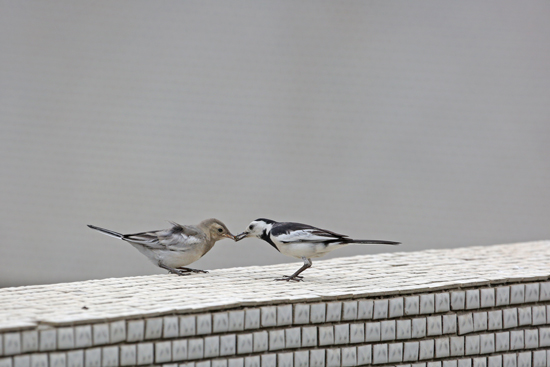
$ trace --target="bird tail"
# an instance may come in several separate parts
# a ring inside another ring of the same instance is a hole
[[[382,240],[360,240],[350,239],[349,242],[349,244],[369,244],[388,245],[398,245],[401,243],[399,242],[390,241]]]
[[[117,238],[122,239],[124,235],[120,233],[110,230],[99,227],[94,226],[92,225],[88,225],[88,227],[101,232],[110,236]]]

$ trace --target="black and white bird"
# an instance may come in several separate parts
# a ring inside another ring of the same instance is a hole
[[[235,236],[230,233],[225,224],[215,218],[211,218],[203,221],[197,225],[181,225],[171,221],[172,228],[131,234],[123,234],[110,230],[90,225],[89,227],[116,238],[121,239],[129,243],[156,265],[173,273],[181,276],[193,273],[207,273],[207,271],[189,268],[185,267],[198,260],[210,250],[215,244],[218,241],[225,238],[235,239]]]
[[[300,281],[304,278],[298,275],[313,265],[311,259],[321,257],[334,250],[352,244],[369,244],[396,245],[400,244],[399,242],[379,240],[360,240],[352,239],[347,236],[323,229],[304,224],[292,222],[278,222],[268,219],[260,218],[251,222],[245,231],[235,237],[235,241],[239,241],[247,237],[256,237],[267,242],[277,250],[283,254],[291,257],[300,258],[304,261],[304,265],[290,276],[286,276],[274,280],[287,281]]]

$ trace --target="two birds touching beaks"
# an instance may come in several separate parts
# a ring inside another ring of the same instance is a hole
[[[301,273],[313,265],[311,259],[321,257],[334,250],[341,247],[354,244],[365,244],[398,245],[398,242],[379,240],[360,240],[352,239],[345,235],[304,224],[292,222],[277,222],[269,219],[261,218],[252,221],[245,231],[235,236],[228,229],[225,224],[215,218],[209,218],[196,225],[182,225],[172,222],[172,227],[168,229],[143,232],[131,234],[124,234],[91,225],[89,227],[116,238],[121,239],[129,243],[156,265],[174,274],[181,275],[188,275],[192,273],[207,273],[207,271],[185,267],[198,260],[208,252],[217,241],[228,238],[238,241],[248,237],[254,237],[264,240],[278,251],[285,255],[304,260],[304,265],[290,276],[285,276],[274,280],[289,281],[299,281],[303,280]]]

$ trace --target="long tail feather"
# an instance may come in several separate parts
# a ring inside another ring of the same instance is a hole
[[[88,227],[101,232],[110,236],[117,238],[122,239],[124,235],[120,233],[110,230],[98,227],[92,225],[88,225]]]
[[[349,242],[351,244],[369,244],[388,245],[398,245],[401,243],[399,242],[390,241],[380,240],[360,240],[350,239]]]

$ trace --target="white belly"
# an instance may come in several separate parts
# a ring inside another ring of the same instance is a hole
[[[280,252],[285,255],[292,257],[299,258],[305,257],[306,258],[317,258],[321,257],[334,250],[343,246],[344,245],[338,244],[331,244],[327,246],[321,243],[311,243],[305,242],[287,243],[289,244],[275,242]]]

